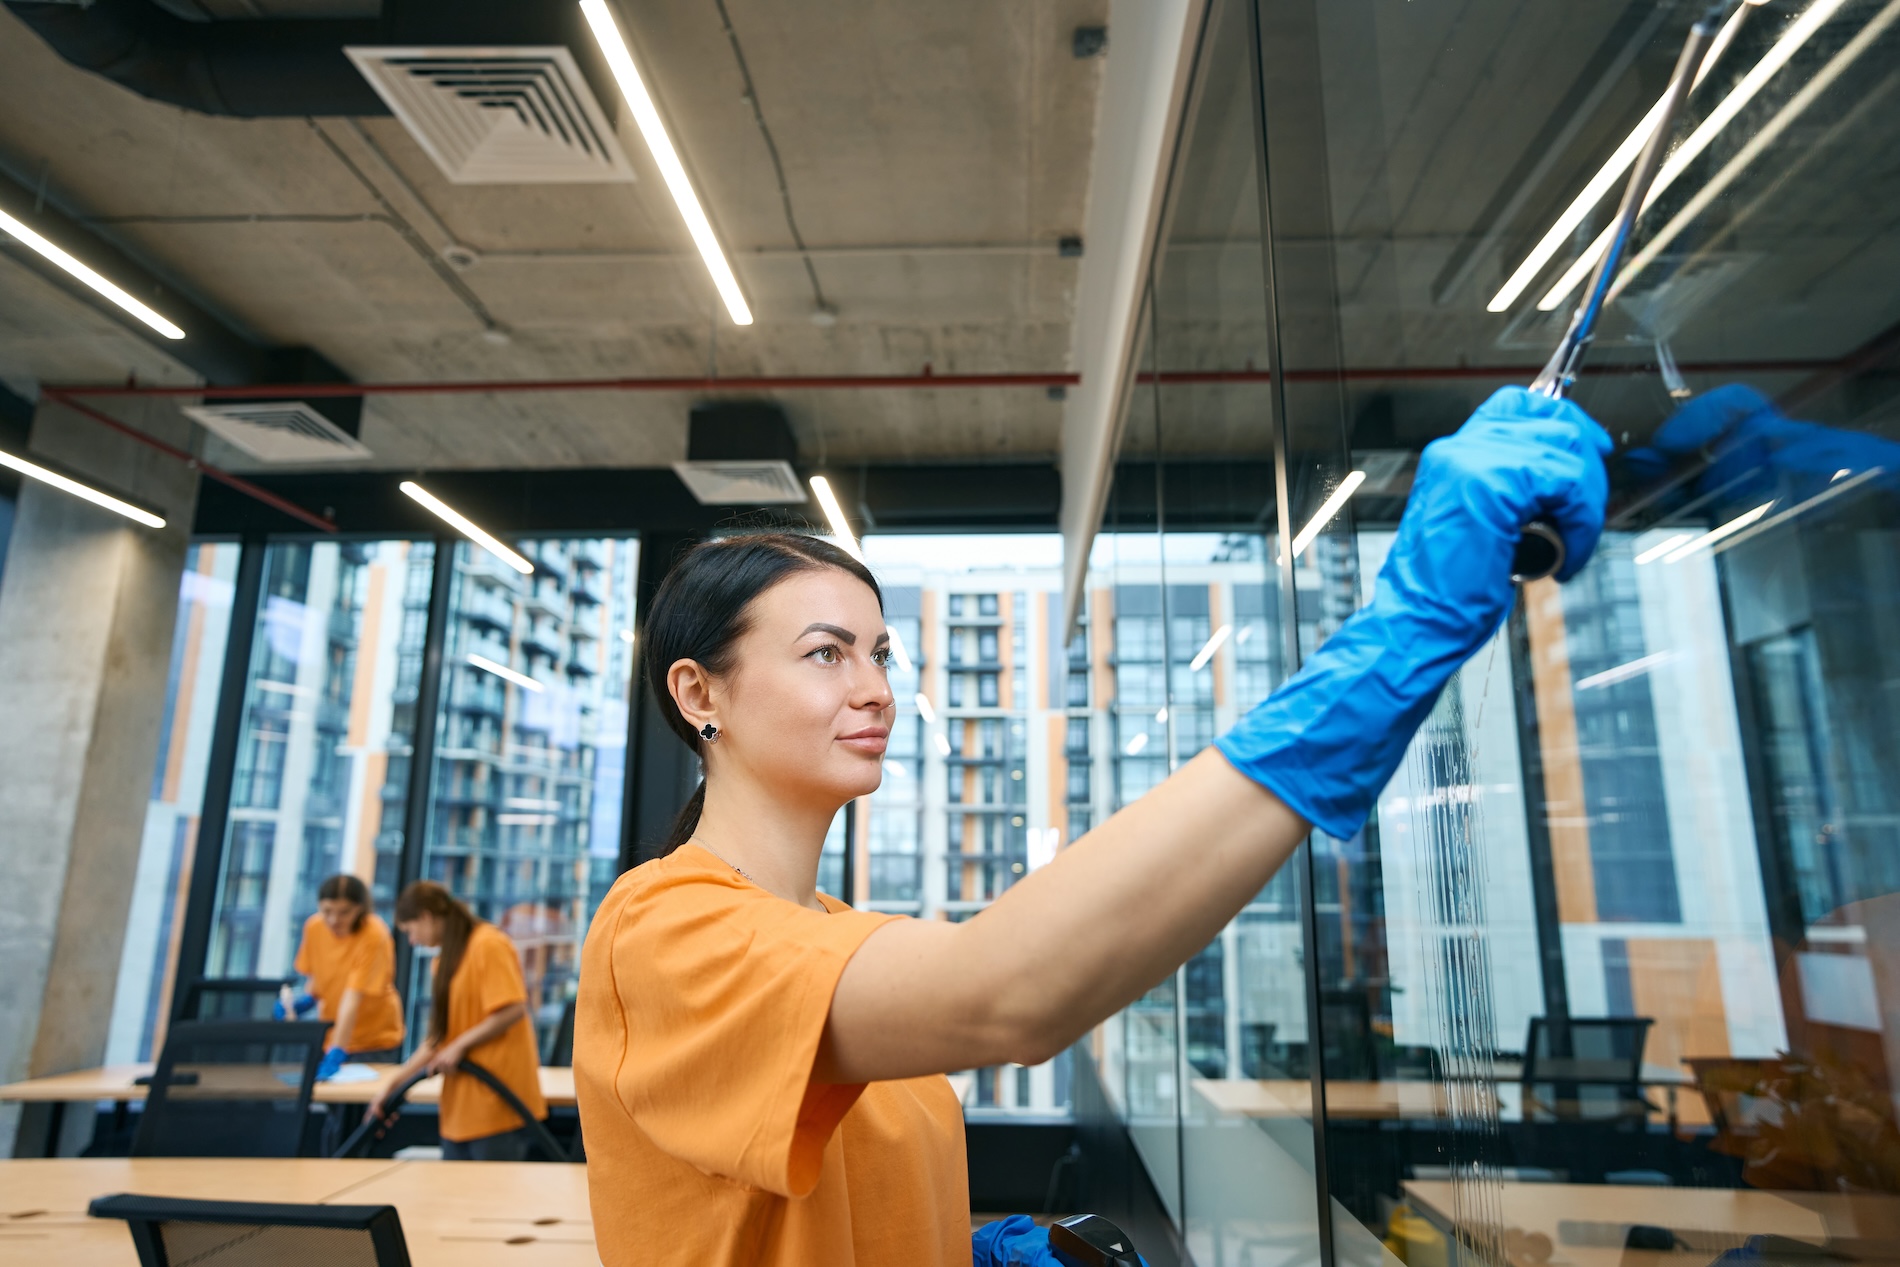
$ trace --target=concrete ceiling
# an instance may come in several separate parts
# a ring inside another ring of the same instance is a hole
[[[1072,56],[1072,29],[1105,21],[1106,0],[989,0],[959,5],[726,1],[808,254],[796,250],[773,165],[716,0],[658,0],[618,8],[758,318],[749,329],[731,326],[635,128],[619,129],[638,181],[595,185],[451,185],[396,119],[237,119],[209,117],[153,102],[69,65],[0,9],[0,162],[264,343],[313,346],[358,381],[720,375],[1062,372],[1067,365],[1077,260],[1058,256],[1058,239],[1081,231],[1101,62]],[[370,398],[361,431],[375,468],[659,465],[683,457],[688,395],[595,394]],[[781,396],[808,459],[1051,458],[1062,408],[1038,388],[993,390],[789,392]],[[12,260],[0,258],[0,377],[19,388],[42,382],[192,381],[120,326]],[[361,13],[362,4],[204,3],[197,10],[216,16]],[[206,455],[240,470],[257,464],[210,438]],[[451,244],[469,249],[458,268],[441,257]],[[836,324],[814,324],[820,293]]]

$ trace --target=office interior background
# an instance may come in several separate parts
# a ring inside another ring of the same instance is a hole
[[[0,1080],[152,1059],[191,979],[285,975],[324,875],[359,874],[385,917],[403,882],[435,878],[516,940],[543,1039],[560,1025],[592,911],[619,872],[650,855],[696,774],[634,677],[645,602],[684,543],[780,523],[832,530],[806,481],[828,478],[885,589],[900,705],[881,787],[833,825],[821,885],[863,908],[963,920],[1210,743],[1368,600],[1422,450],[1502,384],[1529,382],[1558,336],[1698,4],[1194,0],[921,6],[689,3],[617,6],[737,288],[717,286],[625,104],[566,6],[106,0],[0,12],[0,449],[115,490],[168,520],[149,530],[0,470],[0,955]],[[1780,1205],[1701,1215],[1658,1261],[1707,1263],[1751,1234],[1821,1237],[1899,1255],[1900,1142],[1900,538],[1899,5],[1885,0],[1770,0],[1738,7],[1700,82],[1575,396],[1629,452],[1700,395],[1741,383],[1791,423],[1718,481],[1657,481],[1614,458],[1611,529],[1579,578],[1526,584],[1507,624],[1444,696],[1362,834],[1318,835],[1213,943],[1158,988],[1048,1065],[977,1070],[965,1114],[1049,1206],[1126,1219],[1153,1263],[1614,1263],[1631,1210],[1704,1210],[1692,1193],[1773,1193]],[[134,13],[157,44],[293,28],[333,69],[207,82],[87,56],[79,28]],[[484,145],[470,104],[416,48],[474,43],[557,49],[537,72],[575,113]],[[529,558],[524,577],[401,495],[414,479]],[[184,332],[172,338],[50,262],[27,235],[55,242]],[[427,1007],[427,958],[399,956],[412,1033]],[[379,13],[404,19],[400,41],[350,35]],[[354,43],[414,45],[401,58],[333,55]],[[1780,460],[1816,435],[1827,472]],[[94,1123],[72,1116],[60,1147],[81,1151]]]

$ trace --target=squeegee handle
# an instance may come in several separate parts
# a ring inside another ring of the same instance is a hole
[[[1722,20],[1733,0],[1711,4],[1690,31],[1668,85],[1657,121],[1634,165],[1620,203],[1609,242],[1598,261],[1561,341],[1528,389],[1561,400],[1575,378],[1647,197],[1669,148],[1674,123],[1692,89],[1706,53],[1719,32]],[[1548,520],[1538,520],[1528,525],[1515,547],[1512,580],[1519,583],[1551,577],[1565,565],[1565,551],[1560,534]]]

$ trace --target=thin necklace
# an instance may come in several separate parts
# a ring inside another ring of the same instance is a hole
[[[733,870],[742,878],[755,885],[759,884],[741,868],[725,859],[716,851],[695,838],[689,838],[689,843],[694,844],[710,854]]]

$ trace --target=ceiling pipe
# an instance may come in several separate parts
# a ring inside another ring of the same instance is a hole
[[[63,396],[281,399],[322,397],[595,392],[672,392],[676,393],[829,390],[939,390],[1070,387],[1081,381],[1074,373],[944,374],[928,371],[909,375],[771,376],[734,377],[635,377],[602,379],[480,380],[348,383],[288,383],[226,387],[159,385],[64,385],[46,390]],[[1517,381],[1538,366],[1494,365],[1443,367],[1350,367],[1340,370],[1294,370],[1287,374],[1288,382],[1483,380]],[[1837,367],[1833,359],[1681,362],[1679,368],[1684,374],[1808,373]],[[1168,385],[1271,382],[1271,372],[1259,369],[1166,371],[1138,375],[1137,382]],[[1654,363],[1585,365],[1584,375],[1605,377],[1657,375]]]
[[[338,531],[337,525],[329,518],[315,514],[251,482],[204,461],[188,451],[170,444],[72,399],[68,394],[52,389],[42,389],[43,397],[119,434],[177,460],[204,476],[226,485],[263,504],[319,530],[331,533]]]

